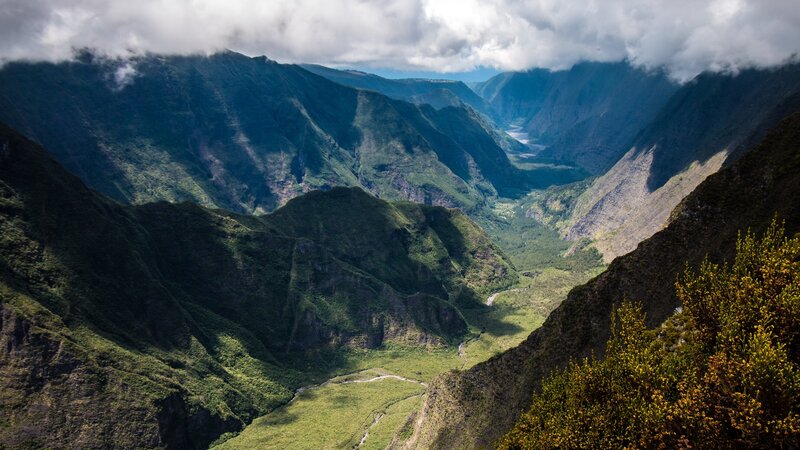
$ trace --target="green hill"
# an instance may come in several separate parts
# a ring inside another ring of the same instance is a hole
[[[385,344],[439,346],[454,342],[468,330],[461,309],[483,309],[482,295],[516,281],[515,271],[485,234],[460,212],[443,208],[379,200],[357,188],[340,188],[300,196],[269,216],[244,216],[183,202],[125,206],[92,191],[64,170],[38,146],[3,126],[0,130],[0,355],[0,445],[14,447],[149,447],[200,448],[290,399],[297,386],[328,375],[336,363],[312,367],[340,348],[375,348]]]

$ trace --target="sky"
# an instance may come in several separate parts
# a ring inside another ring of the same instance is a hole
[[[253,56],[264,55],[281,62],[302,62],[369,71],[394,77],[435,75],[472,81],[499,72],[534,68],[567,69],[579,61],[626,61],[648,69],[665,69],[675,80],[687,80],[704,70],[733,72],[746,67],[771,67],[793,59],[800,51],[800,5],[794,0],[335,0],[0,0],[0,63],[16,60],[59,61],[72,59],[77,49],[89,49],[108,58],[125,59],[142,54],[209,54],[226,48]]]

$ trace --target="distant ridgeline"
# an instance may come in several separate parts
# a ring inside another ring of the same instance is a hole
[[[355,188],[340,188],[300,196],[268,216],[244,216],[185,203],[157,203],[127,207],[88,189],[36,145],[2,125],[0,132],[0,422],[0,447],[150,447],[199,448],[291,398],[302,376],[286,362],[293,356],[344,347],[372,348],[383,344],[435,346],[455,342],[468,330],[461,311],[465,308],[483,308],[482,295],[516,282],[516,272],[480,228],[459,211],[404,202],[388,203]]]
[[[463,82],[450,80],[406,79],[388,79],[372,74],[350,70],[338,70],[318,65],[304,64],[303,68],[337,83],[357,88],[379,92],[389,97],[417,104],[428,104],[438,109],[450,106],[458,106],[467,105],[495,122],[502,123],[502,119],[495,109],[485,100]]]
[[[241,212],[268,212],[306,191],[354,185],[387,200],[405,200],[472,210],[496,195],[513,196],[532,188],[578,179],[580,171],[569,169],[521,170],[511,164],[502,147],[521,145],[498,133],[482,115],[460,101],[438,108],[391,99],[372,90],[359,90],[336,83],[294,65],[282,65],[263,57],[249,58],[231,51],[210,56],[143,57],[132,61],[126,78],[117,76],[121,64],[93,58],[88,54],[73,62],[58,64],[13,62],[0,69],[0,120],[46,147],[64,166],[90,186],[115,199],[135,204],[159,200],[184,201]],[[469,99],[478,106],[482,102],[474,93]],[[460,95],[467,96],[466,86],[460,85]]]

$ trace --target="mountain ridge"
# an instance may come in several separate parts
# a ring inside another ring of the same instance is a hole
[[[551,172],[568,180],[576,178],[574,172],[554,170],[523,171],[511,164],[490,128],[478,115],[463,108],[416,105],[334,83],[299,67],[230,52],[203,57],[146,57],[132,61],[136,71],[127,85],[116,86],[112,74],[117,66],[88,54],[74,62],[58,64],[9,63],[0,70],[0,119],[44,145],[70,170],[92,187],[116,199],[135,204],[159,200],[191,200],[205,206],[220,207],[240,212],[268,212],[303,192],[340,185],[361,187],[388,200],[404,199],[471,210],[497,195],[514,195],[527,187],[551,182]],[[462,132],[473,136],[468,143],[461,138]]]
[[[575,163],[594,175],[602,174],[621,157],[625,147],[656,114],[678,87],[662,73],[645,71],[624,63],[590,63],[584,62],[562,71],[536,69],[526,72],[509,72],[498,75],[476,86],[476,91],[493,106],[507,123],[518,125],[531,136],[532,143],[546,147],[538,152],[538,158],[559,162]]]
[[[341,70],[313,64],[301,64],[303,68],[337,83],[356,88],[376,91],[394,99],[402,100],[417,104],[429,104],[437,109],[449,106],[467,105],[496,122],[499,118],[490,105],[466,84],[460,81],[441,79],[409,78],[403,79],[390,79],[366,72],[351,70]]]
[[[795,64],[772,70],[749,70],[734,74],[703,74],[677,91],[650,125],[644,128],[625,154],[611,169],[596,180],[576,201],[569,220],[563,225],[562,232],[569,240],[592,239],[607,261],[633,250],[638,243],[663,227],[674,207],[708,176],[736,160],[749,148],[759,142],[770,128],[784,117],[800,109],[800,66]]]

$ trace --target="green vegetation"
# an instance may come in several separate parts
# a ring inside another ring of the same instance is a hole
[[[512,289],[500,292],[495,296],[492,308],[477,317],[474,321],[479,329],[479,333],[466,342],[462,352],[466,363],[461,368],[468,368],[519,344],[534,330],[540,326],[551,312],[559,305],[573,287],[584,283],[602,271],[602,266],[597,266],[590,270],[584,271],[570,271],[553,268],[544,269],[536,273],[526,272],[533,276],[520,275],[520,283]]]
[[[369,429],[369,434],[362,447],[367,450],[385,450],[391,442],[403,442],[409,438],[411,433],[413,424],[409,419],[413,419],[412,413],[420,408],[422,401],[422,396],[414,396],[398,402],[390,406],[380,420]]]
[[[587,281],[593,272],[577,273],[554,269],[546,269],[533,278],[522,276],[518,287],[497,293],[492,307],[470,318],[471,333],[458,350],[452,347],[429,349],[388,345],[378,349],[355,349],[340,351],[323,358],[331,367],[335,367],[349,379],[386,374],[394,374],[428,383],[436,375],[454,369],[466,369],[518,344],[543,322],[551,310],[557,306],[571,287]],[[353,431],[344,432],[341,426],[355,422],[361,424],[369,422],[378,414],[382,415],[379,421],[372,427],[364,448],[383,448],[394,439],[403,440],[402,433],[410,416],[421,404],[420,396],[415,396],[386,408],[383,403],[376,402],[369,390],[362,392],[356,387],[350,387],[353,394],[348,401],[353,410],[333,418],[328,418],[329,405],[340,392],[326,388],[315,389],[314,394],[270,413],[246,428],[240,440],[229,441],[233,448],[251,446],[263,442],[271,442],[271,436],[287,436],[279,442],[287,448],[308,448],[351,435]],[[336,421],[308,444],[304,433],[295,434],[296,428],[301,426],[299,421],[283,422],[279,419],[288,415],[306,420]],[[405,394],[404,390],[389,392],[402,384],[382,384],[382,395],[394,397]],[[342,378],[333,378],[330,383],[335,383]]]
[[[495,203],[491,211],[479,215],[476,220],[505,252],[518,270],[533,272],[549,268],[553,268],[580,273],[590,271],[603,266],[600,254],[593,248],[585,248],[584,242],[571,243],[561,238],[557,232],[558,220],[553,218],[557,211],[565,215],[571,201],[587,186],[586,181],[573,184],[550,188],[546,191],[536,190],[516,201],[510,200],[502,200]],[[549,203],[550,207],[546,214],[539,214],[538,203]]]
[[[326,190],[334,186],[357,186],[388,200],[405,200],[458,207],[469,211],[496,197],[524,194],[530,187],[544,187],[557,180],[577,180],[575,173],[543,168],[528,172],[513,165],[502,148],[508,144],[481,115],[455,99],[454,105],[439,109],[389,98],[374,91],[362,91],[333,82],[294,65],[279,64],[262,57],[250,58],[230,51],[209,56],[166,57],[158,56],[137,58],[135,82],[120,89],[114,86],[111,75],[118,68],[115,62],[85,54],[76,61],[58,64],[13,62],[0,69],[0,120],[42,143],[61,162],[88,185],[119,201],[137,204],[156,201],[191,201],[207,207],[218,207],[242,213],[262,213],[275,210],[286,201],[314,189]],[[461,83],[449,85],[476,106],[485,103]],[[428,91],[438,83],[428,83]]]
[[[587,359],[546,380],[540,393],[534,396],[530,410],[522,416],[514,429],[499,442],[499,448],[791,448],[800,445],[800,274],[800,235],[786,240],[783,229],[773,224],[760,240],[748,233],[738,241],[736,257],[732,265],[719,266],[705,261],[697,272],[687,269],[676,285],[676,292],[684,307],[658,328],[648,331],[642,309],[628,302],[617,310],[604,360]]]
[[[123,206],[91,191],[67,173],[34,144],[3,126],[0,132],[0,294],[3,322],[0,335],[7,363],[0,368],[0,444],[11,446],[60,447],[65,446],[202,447],[289,400],[295,387],[322,381],[357,366],[384,360],[390,369],[401,371],[404,365],[392,362],[397,353],[421,358],[416,371],[426,378],[450,366],[439,359],[459,360],[448,344],[456,345],[469,330],[462,309],[481,308],[488,289],[502,289],[516,282],[516,272],[488,237],[461,213],[443,208],[381,201],[356,188],[340,188],[299,197],[271,215],[259,217],[238,215],[188,204],[157,203],[134,207]],[[428,348],[409,349],[424,341]],[[64,413],[76,415],[65,423]]]
[[[466,307],[461,309],[469,325],[469,330],[461,345],[436,348],[388,344],[376,349],[356,349],[342,350],[326,355],[316,362],[305,362],[306,371],[328,369],[329,373],[348,374],[370,369],[427,382],[437,375],[453,369],[466,369],[519,344],[535,329],[541,325],[552,310],[564,299],[571,288],[585,282],[603,269],[596,254],[580,251],[565,259],[559,254],[567,250],[567,244],[545,228],[536,225],[533,219],[520,217],[510,221],[495,220],[509,236],[524,226],[541,230],[541,235],[529,245],[517,248],[512,257],[519,263],[538,261],[536,265],[519,277],[519,282],[512,286],[496,286],[482,290],[484,302],[494,292],[492,307]],[[365,393],[364,400],[353,400],[353,412],[338,418],[336,424],[311,441],[315,445],[323,445],[331,439],[343,439],[341,428],[344,423],[372,423],[373,418],[380,415],[380,419],[371,429],[363,448],[385,448],[389,442],[402,442],[410,436],[411,418],[421,404],[420,396],[415,396],[386,408],[381,403],[377,406],[369,394]],[[270,413],[246,428],[241,435],[248,440],[229,441],[234,445],[254,445],[258,442],[269,442],[273,435],[294,436],[295,422],[281,423],[280,416],[317,417],[316,411],[326,411],[336,392],[330,389],[317,389],[315,395]],[[304,448],[308,445],[302,433],[289,440],[279,441],[290,448]],[[399,203],[395,205],[411,217],[418,206],[410,203]],[[298,224],[298,229],[319,227],[314,224]],[[437,230],[438,236],[447,236],[446,230]],[[269,430],[258,423],[269,423],[273,426]],[[465,216],[459,216],[453,220],[466,220]],[[385,391],[382,395],[395,395]],[[303,367],[299,361],[295,367]],[[384,389],[393,389],[387,384]],[[347,245],[346,241],[337,245]]]
[[[343,383],[336,380],[327,385],[306,390],[299,394],[291,404],[282,407],[255,421],[236,437],[214,448],[222,450],[229,449],[273,448],[278,449],[317,449],[350,448],[357,446],[379,416],[381,421],[385,413],[393,423],[406,418],[401,415],[412,405],[404,401],[418,399],[425,388],[418,383],[388,378],[368,382],[362,378],[362,382]],[[390,434],[379,428],[373,442],[386,439]]]
[[[2,139],[11,143],[0,168],[3,309],[35,343],[4,372],[12,382],[1,387],[0,445],[61,446],[85,426],[92,430],[84,445],[201,447],[287,402],[296,387],[360,370],[378,368],[422,381],[451,369],[468,367],[522,341],[570,286],[592,274],[593,255],[561,256],[568,249],[555,235],[529,221],[500,219],[497,229],[511,236],[524,227],[535,228],[513,252],[514,260],[531,273],[521,284],[512,263],[484,232],[461,212],[403,202],[386,203],[358,189],[329,188],[338,184],[362,186],[387,198],[454,205],[478,217],[498,194],[511,196],[578,176],[573,171],[541,166],[526,172],[510,164],[492,127],[470,109],[417,106],[333,85],[296,68],[225,53],[209,58],[143,58],[136,83],[121,90],[110,89],[103,77],[107,63],[86,59],[70,64],[14,64],[0,72],[10,120],[46,144],[84,180],[117,199],[137,204],[159,200],[194,202],[248,212],[265,212],[311,188],[330,189],[299,196],[267,216],[244,216],[185,203],[124,206],[89,191],[28,142],[3,128]],[[83,400],[91,406],[66,429],[52,410],[66,411],[80,389],[93,393]],[[59,385],[63,388],[31,390],[18,376],[24,366],[52,374],[54,365],[64,369],[54,379],[37,380],[37,386]],[[402,421],[403,406],[378,427],[385,436]],[[69,364],[54,363],[48,348],[63,348]],[[117,426],[111,415],[101,415],[108,404],[115,415],[131,417],[124,426]],[[483,305],[488,295],[514,287],[519,290],[497,296],[493,308]],[[514,293],[538,292],[524,300]],[[21,423],[36,423],[24,434]],[[47,114],[58,109],[58,121]],[[12,89],[22,84],[39,88]]]

